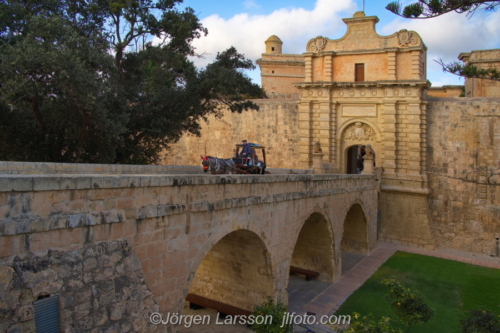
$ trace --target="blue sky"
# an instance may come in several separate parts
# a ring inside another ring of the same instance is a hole
[[[355,12],[362,9],[363,2],[354,0],[272,0],[235,0],[184,0],[182,7],[187,6],[193,8],[209,32],[208,36],[197,40],[193,43],[199,53],[205,53],[205,59],[193,59],[197,65],[201,67],[212,61],[216,54],[231,46],[235,47],[248,58],[254,61],[260,58],[265,49],[264,41],[275,33],[283,42],[283,53],[301,54],[305,52],[305,47],[309,39],[320,36],[336,39],[342,37],[347,29],[341,18],[352,17]],[[402,29],[414,30],[419,34],[428,48],[428,78],[434,86],[463,84],[463,79],[453,75],[442,72],[441,67],[432,60],[441,58],[446,62],[455,61],[460,53],[475,50],[500,48],[500,11],[492,12],[478,11],[470,18],[464,14],[450,13],[433,19],[419,20],[403,19],[387,11],[385,7],[389,0],[375,1],[365,0],[365,13],[369,16],[377,16],[380,20],[376,27],[378,35],[390,35]],[[247,73],[254,81],[260,84],[260,70],[258,69]],[[409,3],[409,0],[402,0],[402,4]]]

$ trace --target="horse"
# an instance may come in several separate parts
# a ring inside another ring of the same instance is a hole
[[[203,170],[206,174],[210,169],[211,174],[236,174],[238,170],[236,167],[236,165],[232,159],[223,159],[215,157],[208,156],[202,157],[201,155],[202,161]]]

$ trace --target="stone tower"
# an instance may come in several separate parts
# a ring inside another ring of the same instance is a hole
[[[282,54],[282,45],[283,43],[280,38],[275,35],[271,35],[265,42],[266,46],[266,53],[269,54]]]
[[[300,91],[294,86],[294,82],[301,81],[304,79],[304,60],[302,55],[298,54],[282,54],[282,47],[283,43],[279,37],[273,35],[265,41],[266,47],[261,59],[257,60],[257,63],[261,68],[262,85],[269,97],[279,97],[285,94],[296,94]]]

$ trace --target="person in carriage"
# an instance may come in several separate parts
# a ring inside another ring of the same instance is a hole
[[[243,147],[241,151],[238,156],[238,157],[242,159],[242,164],[244,164],[246,166],[253,166],[253,161],[251,157],[252,155],[252,147],[249,143],[248,145],[247,139],[242,141]]]

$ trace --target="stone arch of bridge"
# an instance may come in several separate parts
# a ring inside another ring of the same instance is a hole
[[[351,119],[340,126],[338,132],[339,134],[337,142],[337,151],[339,155],[337,156],[338,166],[343,173],[349,173],[349,167],[354,161],[352,150],[350,151],[354,146],[371,145],[374,152],[379,151],[382,146],[381,140],[382,134],[377,125],[364,119]],[[356,125],[357,123],[361,124],[361,131],[357,134],[347,139],[347,130],[352,129],[352,125]],[[367,133],[364,126],[366,126],[373,131],[371,133]],[[382,163],[376,163],[380,165]]]
[[[298,231],[294,245],[290,262],[290,266],[297,267],[318,272],[320,273],[319,279],[323,281],[332,282],[335,277],[336,269],[335,250],[334,235],[330,221],[326,213],[316,208],[304,221]]]
[[[349,209],[346,211],[342,230],[341,251],[364,255],[368,254],[370,250],[368,234],[369,234],[369,224],[362,201],[357,199],[350,205],[348,205]]]
[[[274,278],[271,264],[270,255],[263,240],[254,232],[246,229],[240,229],[227,234],[215,243],[204,257],[197,269],[189,288],[189,293],[194,294],[241,308],[252,310],[255,306],[264,302],[267,296],[273,297]]]

